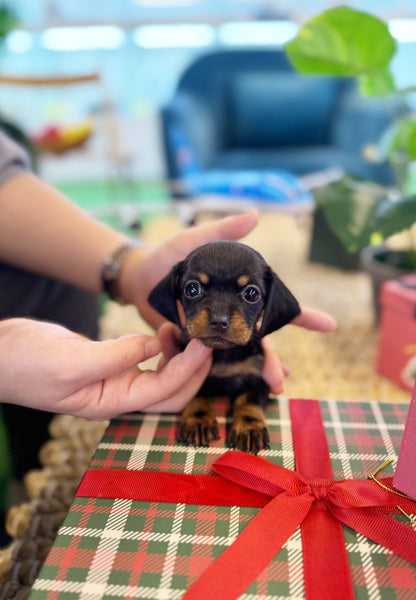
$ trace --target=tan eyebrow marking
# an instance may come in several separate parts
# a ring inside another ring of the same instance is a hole
[[[209,281],[209,277],[206,273],[200,272],[202,273],[198,273],[198,277],[202,284],[207,285]]]
[[[249,281],[249,277],[246,275],[241,275],[237,280],[238,285],[242,287],[246,285],[247,285],[248,281]]]

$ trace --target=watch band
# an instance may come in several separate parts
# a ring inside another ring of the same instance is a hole
[[[113,300],[123,303],[123,299],[118,296],[117,289],[118,276],[124,261],[131,251],[143,245],[139,242],[134,240],[128,240],[120,246],[110,255],[103,260],[101,274],[101,279],[103,291]]]

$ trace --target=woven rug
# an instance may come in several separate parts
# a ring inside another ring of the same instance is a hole
[[[288,326],[272,335],[276,349],[282,360],[292,371],[285,384],[285,396],[352,401],[409,402],[410,394],[378,374],[375,369],[377,346],[377,330],[374,323],[370,282],[362,272],[346,272],[332,267],[310,263],[307,258],[311,228],[310,221],[297,222],[294,218],[269,214],[261,216],[259,226],[244,241],[258,250],[293,292],[301,304],[327,311],[338,320],[338,329],[331,333],[311,332],[295,326]],[[27,474],[26,483],[29,501],[9,511],[7,526],[9,533],[14,539],[10,546],[0,552],[0,600],[12,599],[24,600],[27,596],[70,504],[74,492],[106,425],[57,415],[51,423],[51,439],[42,450],[41,459],[44,469]],[[140,318],[134,307],[108,302],[101,320],[101,338],[106,339],[134,332],[149,332],[149,328]],[[179,230],[182,226],[174,216],[158,217],[146,227],[142,234],[143,241],[156,245]]]

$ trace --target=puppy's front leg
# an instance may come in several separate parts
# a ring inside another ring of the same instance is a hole
[[[213,411],[207,399],[199,396],[193,399],[186,405],[181,414],[181,418],[179,426],[179,439],[191,445],[198,446],[208,446],[212,439],[218,439],[218,425]]]
[[[237,397],[234,402],[233,418],[228,438],[230,446],[239,450],[256,454],[262,449],[266,449],[270,447],[269,438],[269,433],[266,424],[264,410],[247,392]]]

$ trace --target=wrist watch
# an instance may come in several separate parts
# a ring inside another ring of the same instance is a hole
[[[132,250],[142,246],[142,244],[136,240],[129,240],[120,246],[110,255],[103,260],[101,274],[101,279],[103,291],[108,294],[111,299],[123,304],[124,300],[118,295],[117,284],[120,271],[125,260]]]

